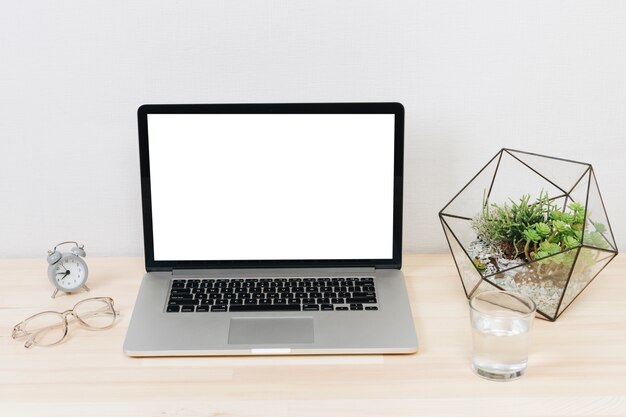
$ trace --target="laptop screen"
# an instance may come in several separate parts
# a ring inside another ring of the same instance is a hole
[[[152,231],[153,261],[262,261],[391,260],[394,256],[394,205],[396,116],[392,113],[296,113],[160,113],[146,113]]]

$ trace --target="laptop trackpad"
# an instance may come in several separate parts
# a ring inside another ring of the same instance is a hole
[[[232,318],[230,324],[228,342],[230,344],[277,344],[300,343],[312,343],[314,339],[313,336],[313,319],[309,317],[305,318]]]

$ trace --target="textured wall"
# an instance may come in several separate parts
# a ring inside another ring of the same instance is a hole
[[[318,1],[42,1],[4,2],[0,7],[0,141],[0,257],[43,257],[46,250],[62,239],[85,241],[89,255],[142,255],[139,176],[135,112],[139,104],[151,102],[209,102],[401,101],[406,107],[405,249],[428,252],[447,250],[436,213],[449,199],[497,150],[504,146],[593,162],[618,244],[626,241],[625,193],[622,186],[626,170],[626,4],[622,1],[504,1],[500,0]]]

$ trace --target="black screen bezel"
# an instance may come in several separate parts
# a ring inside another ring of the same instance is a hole
[[[288,268],[367,267],[400,269],[402,264],[402,227],[403,181],[404,125],[404,107],[399,103],[312,103],[270,104],[146,104],[139,107],[137,112],[138,118],[139,145],[142,200],[145,265],[147,271],[153,271],[179,269],[220,269],[243,268]],[[147,120],[147,114],[206,114],[395,114],[394,151],[393,244],[391,259],[350,259],[328,260],[187,260],[182,261],[154,259],[153,234],[149,156],[149,144]]]

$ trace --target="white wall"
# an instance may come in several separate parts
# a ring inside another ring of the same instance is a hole
[[[405,248],[413,252],[447,251],[436,213],[496,151],[505,146],[586,161],[594,165],[618,244],[626,242],[626,194],[624,190],[626,143],[626,1],[566,1],[526,0],[292,1],[139,1],[3,1],[0,16],[0,257],[44,257],[47,249],[60,240],[75,239],[85,242],[89,255],[142,255],[139,175],[135,111],[141,103],[365,101],[400,100],[406,108]]]

